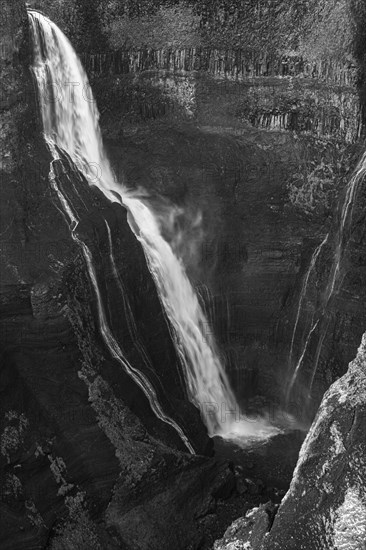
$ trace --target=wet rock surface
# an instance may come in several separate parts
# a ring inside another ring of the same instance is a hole
[[[366,388],[365,367],[365,337],[356,358],[351,364],[347,374],[332,385],[325,395],[314,422],[300,452],[300,456],[289,491],[285,497],[274,523],[269,540],[263,548],[288,548],[299,549],[313,547],[330,548],[353,544],[361,548],[365,541],[366,531],[366,521],[364,493],[365,467],[365,392]]]
[[[366,533],[366,505],[364,487],[365,473],[365,403],[366,379],[365,372],[366,350],[366,338],[364,337],[356,358],[350,365],[347,374],[334,383],[325,394],[314,422],[304,442],[289,490],[285,496],[274,519],[273,526],[269,525],[263,529],[263,514],[258,511],[251,512],[249,517],[242,518],[233,524],[222,541],[215,543],[219,549],[228,550],[236,544],[235,548],[249,548],[265,550],[299,550],[313,548],[325,549],[342,548],[364,548]],[[253,534],[257,532],[261,535],[254,541]],[[252,529],[252,535],[247,532],[248,523]]]
[[[160,214],[166,234],[185,263],[200,293],[221,345],[222,353],[243,408],[247,411],[261,409],[274,411],[284,406],[286,387],[282,380],[291,378],[301,358],[298,381],[291,396],[290,410],[298,419],[310,424],[326,388],[345,372],[345,367],[355,355],[364,327],[363,299],[359,300],[359,279],[362,251],[350,263],[344,258],[344,285],[330,303],[325,304],[327,279],[335,251],[339,217],[336,212],[344,197],[343,191],[362,153],[362,111],[358,95],[356,61],[307,60],[295,55],[282,56],[198,47],[194,48],[125,50],[82,55],[101,110],[101,125],[118,176],[135,188],[142,188]],[[329,232],[331,236],[310,279],[298,321],[297,316],[302,288],[314,252]],[[314,313],[324,317],[307,343]]]
[[[256,495],[264,493],[270,494],[271,500],[276,501],[278,496],[284,495],[284,491],[288,488],[301,446],[305,436],[305,432],[290,430],[288,432],[274,436],[268,440],[258,441],[253,441],[249,444],[240,446],[240,441],[236,443],[223,440],[219,438],[214,438],[216,456],[223,460],[231,460],[235,466],[238,492],[243,494],[247,493]]]

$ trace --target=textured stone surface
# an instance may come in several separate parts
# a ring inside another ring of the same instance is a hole
[[[255,511],[250,517],[254,524],[251,535],[247,530],[248,520],[244,517],[233,524],[222,541],[216,543],[218,549],[223,550],[241,549],[256,550],[306,550],[310,549],[329,550],[344,548],[358,550],[364,548],[366,537],[366,509],[365,490],[366,468],[365,454],[366,376],[366,335],[364,337],[356,358],[350,365],[346,375],[333,384],[325,394],[314,422],[302,446],[289,491],[285,496],[275,517],[273,525],[262,530],[262,515]],[[253,539],[253,532],[261,532],[259,538]]]
[[[350,261],[344,256],[342,264],[345,275],[341,290],[325,305],[324,297],[336,244],[339,219],[336,213],[344,197],[343,190],[364,148],[360,142],[361,114],[356,85],[354,65],[323,61],[308,63],[295,58],[276,60],[230,52],[201,49],[188,49],[177,52],[163,51],[116,52],[83,56],[101,109],[101,124],[118,173],[132,186],[140,186],[150,192],[164,222],[179,227],[178,238],[169,226],[165,234],[179,244],[179,250],[210,311],[232,379],[245,406],[250,408],[252,400],[281,404],[284,400],[284,379],[292,375],[305,350],[297,383],[291,396],[291,410],[297,416],[312,420],[325,389],[345,371],[345,367],[354,356],[364,329],[364,301],[362,294],[363,251],[351,238]],[[329,231],[330,237],[312,274],[294,335],[301,290],[314,252]],[[321,316],[324,309],[326,314],[304,349],[314,314]],[[164,200],[176,205],[176,214],[164,216]],[[358,215],[358,233],[363,221]],[[142,154],[146,160],[143,166],[140,161]]]
[[[269,503],[258,508],[254,508],[247,513],[244,518],[240,518],[233,523],[226,531],[224,537],[220,540],[215,542],[213,550],[251,550],[257,548],[270,529],[275,511],[275,507]]]
[[[364,337],[356,359],[350,364],[347,374],[334,383],[325,394],[315,420],[302,447],[291,485],[276,516],[270,535],[263,545],[265,549],[304,550],[310,548],[328,549],[337,548],[363,548],[366,540],[366,511],[365,488],[366,471],[365,452],[366,439],[365,435],[366,401],[366,337]]]
[[[302,285],[313,253],[333,226],[333,232],[309,281],[308,293],[304,301],[294,340],[293,369],[302,353],[314,310],[323,307],[322,298],[334,252],[338,219],[332,220],[332,209],[349,174],[349,166],[355,166],[360,146],[350,149],[332,142],[318,141],[311,136],[298,139],[288,134],[247,128],[237,132],[233,127],[209,126],[198,128],[193,124],[169,125],[163,120],[141,126],[134,132],[107,142],[117,170],[131,186],[142,186],[160,214],[167,236],[183,259],[205,302],[215,327],[229,369],[240,397],[245,401],[259,394],[280,404],[288,371],[289,353]],[[331,382],[344,373],[345,366],[355,355],[363,329],[363,301],[357,299],[363,289],[362,284],[352,286],[353,299],[349,301],[350,292],[346,289],[328,304],[331,321],[319,363],[319,376],[315,385],[312,413]],[[308,212],[290,199],[298,174],[306,174],[309,165],[321,166],[328,164],[334,175],[323,194],[315,195],[314,204]],[[308,385],[312,372],[318,343],[314,340],[309,348],[300,373]],[[354,264],[343,263],[350,275],[360,272],[356,262],[362,262],[362,249],[358,246],[359,253]],[[168,216],[166,203],[175,205]],[[339,155],[343,155],[344,165],[339,168]],[[141,154],[147,162],[141,165]],[[298,406],[296,413],[303,413]]]

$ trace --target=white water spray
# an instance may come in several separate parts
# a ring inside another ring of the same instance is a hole
[[[97,185],[109,200],[121,202],[127,209],[130,226],[141,243],[161,301],[170,323],[176,347],[181,361],[190,399],[200,410],[210,434],[229,438],[233,435],[254,438],[269,437],[279,431],[264,420],[243,418],[216,350],[215,343],[204,314],[182,264],[161,235],[159,225],[150,209],[139,199],[135,197],[116,181],[103,147],[98,121],[99,115],[87,77],[75,52],[70,43],[57,26],[38,12],[29,11],[35,47],[35,61],[33,69],[38,83],[44,132],[55,153],[55,145],[67,152],[75,163],[86,176],[90,184]],[[128,364],[119,345],[112,335],[106,321],[91,254],[86,245],[76,237],[75,227],[72,232],[82,249],[97,298],[101,333],[112,355],[140,385],[149,399],[155,414],[176,429],[188,447],[192,450],[181,429],[163,413],[154,390],[146,378]],[[73,214],[62,193],[58,190],[59,197],[71,223]],[[110,240],[110,254],[113,258],[113,253]],[[115,271],[114,258],[112,264]]]

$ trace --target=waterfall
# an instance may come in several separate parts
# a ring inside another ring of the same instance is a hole
[[[61,149],[66,151],[80,170],[84,173],[90,183],[98,186],[111,201],[118,201],[117,195],[113,191],[120,193],[121,187],[116,185],[114,175],[104,151],[99,124],[99,113],[87,77],[77,56],[71,44],[59,28],[46,17],[30,9],[29,14],[34,47],[34,63],[32,68],[35,75],[39,92],[39,100],[45,136]]]
[[[327,242],[330,234],[327,234],[319,246],[315,250],[313,254],[307,271],[303,283],[301,290],[297,311],[291,342],[289,356],[289,366],[291,369],[293,360],[293,351],[297,329],[306,296],[311,275],[316,267],[317,261],[323,248]],[[313,317],[312,325],[306,339],[302,353],[291,378],[289,382],[286,394],[286,404],[288,405],[292,390],[295,384],[312,335],[319,324],[319,320],[318,319],[314,325],[314,319]]]
[[[140,230],[138,237],[143,247],[148,265],[157,287],[162,304],[173,329],[172,333],[181,361],[184,366],[184,373],[187,387],[194,403],[202,411],[211,434],[217,433],[221,425],[221,407],[225,407],[226,412],[237,411],[238,407],[225,372],[218,358],[213,339],[209,331],[208,323],[201,308],[197,296],[190,283],[181,262],[177,259],[168,243],[162,238],[158,224],[151,211],[140,201],[134,198],[125,198],[124,203],[132,214]]]
[[[159,419],[172,427],[176,431],[183,442],[191,453],[196,454],[188,439],[178,424],[172,419],[165,414],[158,400],[155,390],[147,378],[140,372],[130,365],[117,341],[114,337],[108,325],[106,316],[94,266],[92,254],[86,243],[81,240],[77,234],[77,229],[79,221],[67,199],[57,185],[53,165],[51,165],[49,178],[51,185],[58,197],[65,213],[69,219],[72,238],[81,249],[85,260],[88,272],[96,297],[98,316],[100,331],[103,340],[110,352],[112,357],[121,365],[124,370],[134,381],[141,389],[149,401],[152,410]],[[57,151],[52,140],[49,140],[46,135],[46,140],[52,153],[54,160],[58,160]],[[112,267],[115,268],[114,261]]]
[[[334,258],[325,294],[324,305],[321,313],[322,317],[326,314],[327,308],[335,292],[339,292],[342,283],[341,274],[341,264],[347,239],[347,225],[352,222],[354,204],[359,187],[366,173],[366,151],[357,166],[347,186],[346,193],[341,212],[340,219],[340,226],[337,234]],[[323,323],[324,326],[320,333],[313,366],[308,391],[307,399],[310,400],[311,394],[323,345],[330,323],[329,315]]]
[[[127,210],[130,227],[142,245],[148,266],[153,277],[181,363],[189,397],[200,410],[210,435],[253,437],[267,437],[279,431],[261,419],[243,418],[223,366],[219,359],[215,343],[199,301],[180,261],[161,235],[159,225],[153,213],[143,201],[135,196],[116,180],[104,150],[98,121],[99,115],[87,77],[78,58],[69,41],[56,25],[47,18],[34,10],[30,10],[29,15],[34,43],[35,57],[33,70],[38,84],[44,132],[52,153],[57,158],[56,146],[66,151],[91,184],[98,187],[110,201],[119,201]],[[129,364],[124,357],[122,348],[113,336],[107,323],[91,252],[85,243],[80,240],[75,231],[79,223],[53,177],[53,183],[72,227],[72,236],[81,247],[96,296],[101,334],[111,354],[142,388],[157,416],[174,427],[191,451],[191,446],[179,426],[165,415],[157,400],[154,389],[146,378]],[[110,248],[109,252],[114,274],[123,293],[123,283],[119,280],[114,260],[110,229],[107,223]]]
[[[312,326],[309,332],[304,345],[303,351],[297,363],[296,367],[288,385],[288,388],[286,394],[286,405],[288,406],[292,391],[296,381],[302,365],[304,358],[309,346],[311,338],[313,334],[319,325],[320,319],[318,319]]]
[[[366,171],[366,153],[364,153],[353,174],[347,186],[345,197],[341,211],[340,218],[340,223],[336,238],[335,246],[334,259],[332,264],[328,281],[322,301],[322,305],[315,322],[313,315],[312,325],[307,336],[302,353],[291,378],[288,383],[286,394],[286,406],[288,406],[292,391],[294,387],[306,354],[308,350],[311,339],[317,328],[318,334],[317,345],[309,381],[307,393],[307,401],[309,402],[311,398],[311,394],[320,358],[323,345],[330,323],[329,315],[327,315],[327,308],[335,292],[339,292],[342,281],[340,278],[341,272],[341,264],[347,239],[347,226],[352,220],[354,203],[359,186],[365,175]],[[328,242],[329,236],[328,233],[322,242],[315,251],[312,257],[309,268],[305,277],[300,296],[296,319],[293,331],[289,357],[289,365],[291,368],[292,363],[294,342],[299,321],[309,282],[310,276],[316,265],[316,263],[324,245]]]
[[[317,261],[323,247],[326,243],[328,239],[329,235],[328,233],[322,242],[315,250],[312,256],[309,267],[305,276],[300,295],[296,318],[293,331],[290,349],[289,360],[290,365],[292,362],[293,349],[298,325],[304,301],[306,297],[307,293],[308,286],[311,275],[316,266]]]
[[[341,213],[340,225],[336,247],[335,256],[327,289],[327,304],[335,291],[336,283],[338,282],[340,273],[340,266],[346,237],[345,233],[347,221],[348,219],[352,220],[354,200],[360,183],[365,175],[366,169],[366,152],[365,152],[358,165],[350,181],[347,186],[346,194]]]

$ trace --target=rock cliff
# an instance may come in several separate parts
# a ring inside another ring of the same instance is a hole
[[[301,449],[299,459],[289,490],[283,500],[272,524],[270,509],[253,510],[230,527],[222,540],[215,543],[214,550],[229,550],[234,547],[238,549],[283,550],[363,548],[366,538],[366,506],[364,486],[366,473],[365,455],[366,359],[366,340],[365,335],[356,358],[350,365],[346,374],[331,386],[325,394],[314,422]]]
[[[339,284],[329,300],[327,292],[337,246],[346,186],[364,148],[362,137],[363,111],[357,88],[358,61],[306,60],[300,55],[271,55],[235,49],[197,46],[173,49],[132,49],[82,55],[101,111],[101,125],[115,169],[131,188],[142,187],[161,220],[164,234],[187,267],[220,342],[223,357],[244,410],[265,411],[278,421],[278,409],[283,407],[288,376],[302,360],[289,408],[298,419],[310,421],[323,397],[322,404],[303,447],[291,487],[278,512],[269,503],[232,525],[215,549],[329,548],[361,543],[365,537],[364,456],[365,342],[345,376],[346,365],[353,359],[365,329],[364,186],[360,180],[342,248]],[[1,548],[77,548],[178,549],[208,547],[200,521],[214,512],[216,504],[236,490],[232,467],[203,456],[191,457],[175,429],[156,418],[144,393],[109,353],[102,338],[95,290],[79,247],[75,244],[49,183],[50,155],[43,142],[30,66],[31,56],[25,7],[22,1],[0,0],[3,17],[1,25],[1,201],[0,329],[2,334],[0,427],[1,475]],[[128,225],[123,207],[109,204],[64,157],[53,165],[57,181],[79,215],[78,236],[90,246],[111,332],[124,344],[125,356],[148,377],[166,413],[180,425],[199,455],[211,455],[212,446],[196,410],[189,404],[163,312],[141,250]],[[129,307],[139,327],[138,346],[131,330]],[[116,278],[109,257],[112,246],[120,278]],[[314,268],[307,278],[314,253],[323,242]]]
[[[261,59],[237,60],[231,52],[185,51],[174,53],[148,51],[84,56],[101,109],[101,123],[117,173],[125,175],[128,186],[145,188],[164,221],[165,201],[174,204],[177,239],[168,218],[166,232],[175,243],[179,240],[179,250],[212,316],[231,376],[243,401],[257,398],[280,405],[284,398],[284,378],[294,371],[304,349],[313,313],[320,306],[335,244],[338,222],[336,212],[343,199],[342,193],[363,150],[361,138],[362,112],[357,92],[355,68],[323,63],[308,65],[294,59],[283,59],[274,63]],[[362,301],[355,300],[359,292],[353,285],[354,307],[350,310],[346,287],[330,305],[330,325],[318,336],[324,339],[324,346],[316,362],[318,339],[310,342],[301,369],[305,386],[312,377],[314,363],[318,365],[311,406],[306,415],[311,418],[329,384],[341,375],[357,349],[364,328]],[[314,252],[330,231],[334,238],[329,240],[317,267],[310,278],[300,317],[296,323],[302,289]],[[292,397],[292,411],[301,418],[304,407],[302,394],[308,391],[301,382]],[[140,161],[142,154],[148,161],[143,166]]]

